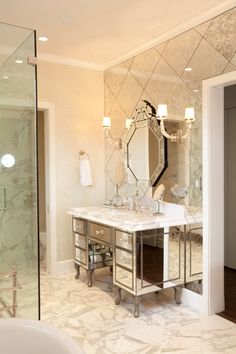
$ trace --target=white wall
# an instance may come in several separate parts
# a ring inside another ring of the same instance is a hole
[[[56,169],[56,198],[57,220],[57,261],[67,260],[73,258],[73,244],[71,228],[71,217],[65,213],[70,207],[92,205],[100,203],[104,200],[104,186],[105,182],[104,167],[104,143],[103,130],[101,127],[101,123],[104,110],[103,104],[104,100],[103,72],[96,71],[68,66],[64,65],[41,62],[38,67],[38,93],[39,101],[45,101],[53,103],[55,107]],[[94,183],[92,187],[81,187],[79,181],[79,149],[87,152],[90,156],[92,174]]]

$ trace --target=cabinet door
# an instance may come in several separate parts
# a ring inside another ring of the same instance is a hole
[[[186,283],[195,281],[203,279],[202,278],[202,239],[203,241],[202,234],[202,225],[200,224],[192,224],[189,228],[187,233],[186,242]]]
[[[75,234],[75,246],[76,246],[85,250],[87,249],[87,245],[86,242],[87,244],[86,238],[87,240],[86,236],[75,233],[74,236]]]
[[[132,251],[133,249],[133,235],[132,233],[128,233],[120,230],[116,230],[115,235],[115,240],[116,246]]]
[[[152,230],[140,233],[137,237],[136,249],[137,275],[139,285],[138,290],[154,285],[158,286],[160,288],[165,288],[175,286],[184,283],[184,242],[182,234],[177,228],[167,228],[163,229]]]
[[[184,284],[185,280],[185,233],[184,229],[182,230],[178,227],[165,228],[164,247],[164,278],[163,289],[172,286],[176,286],[182,284]]]
[[[79,233],[85,235],[86,233],[86,221],[82,219],[76,218],[73,217],[72,222],[72,226],[73,232]]]
[[[114,282],[116,285],[125,287],[131,290],[134,290],[133,277],[133,272],[126,269],[119,267],[121,266],[116,265],[114,274],[115,276]]]

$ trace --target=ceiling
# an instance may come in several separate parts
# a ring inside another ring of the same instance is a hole
[[[48,42],[38,42],[39,57],[43,60],[69,63],[77,65],[85,63],[99,67],[106,67],[141,50],[146,49],[165,36],[173,32],[184,30],[226,10],[236,5],[236,1],[228,0],[109,0],[25,0],[18,1],[14,0],[0,0],[1,9],[0,14],[0,22],[8,23],[29,28],[35,29],[38,35],[47,35],[49,38]]]

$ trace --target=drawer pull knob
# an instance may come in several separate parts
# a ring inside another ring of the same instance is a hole
[[[99,234],[103,235],[104,231],[102,230],[96,230],[95,233],[97,235],[101,235]]]

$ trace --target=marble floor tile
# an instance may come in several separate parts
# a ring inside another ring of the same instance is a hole
[[[122,294],[122,303],[118,306],[114,304],[114,297],[112,289],[112,276],[108,268],[95,271],[93,287],[88,288],[86,284],[86,274],[82,270],[80,280],[74,280],[74,274],[61,275],[53,277],[44,273],[41,277],[41,298],[42,308],[41,315],[44,322],[49,323],[63,330],[78,341],[86,354],[123,354],[127,353],[134,354],[179,353],[183,354],[236,353],[236,325],[218,316],[203,316],[182,305],[178,306],[172,299],[161,293],[157,294],[149,294],[143,297],[140,308],[140,318],[133,318],[133,305],[131,296],[125,293]]]

